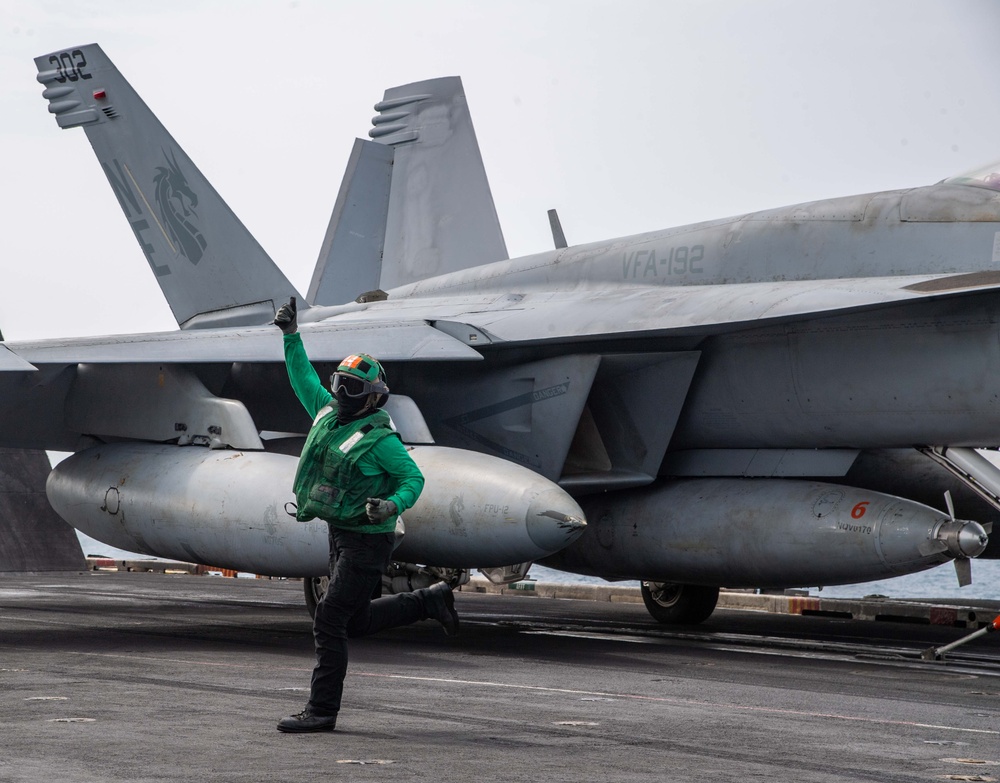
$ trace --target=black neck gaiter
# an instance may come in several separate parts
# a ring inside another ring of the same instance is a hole
[[[353,398],[346,395],[339,395],[337,400],[338,402],[337,419],[339,424],[345,424],[360,418],[368,413],[368,406],[369,396],[358,398]]]

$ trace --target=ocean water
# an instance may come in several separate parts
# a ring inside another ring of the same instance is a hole
[[[951,563],[922,572],[879,581],[856,584],[820,587],[812,586],[801,586],[809,590],[809,595],[827,598],[859,598],[871,595],[879,595],[899,599],[977,599],[1000,600],[1000,560],[975,561],[972,566],[973,583],[965,587],[959,587],[954,567]],[[604,579],[563,573],[535,565],[529,573],[529,578],[544,581],[568,583],[608,584]],[[620,582],[615,584],[627,586],[637,586],[638,582]]]
[[[870,595],[882,595],[890,598],[905,599],[977,599],[1000,600],[1000,560],[983,560],[972,563],[973,584],[962,588],[958,586],[954,566],[950,563],[921,573],[861,584],[823,587],[809,587],[809,594],[822,597],[858,598]],[[609,584],[601,578],[570,574],[534,565],[529,572],[529,578],[539,581],[567,584]],[[120,559],[154,559],[147,556],[116,549],[78,532],[78,536],[85,554]],[[638,586],[638,582],[616,582],[615,584],[625,586]]]
[[[816,588],[810,589],[810,595],[853,598],[875,595],[882,595],[892,598],[978,599],[1000,600],[1000,560],[977,560],[972,563],[973,583],[965,587],[959,587],[954,565],[950,563],[919,573],[879,581],[853,585],[831,586],[820,590]]]

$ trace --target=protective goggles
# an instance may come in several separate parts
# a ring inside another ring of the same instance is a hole
[[[387,385],[380,379],[370,382],[349,374],[337,371],[331,377],[331,388],[334,396],[338,396],[342,393],[351,398],[360,398],[373,393],[388,394],[389,390]]]

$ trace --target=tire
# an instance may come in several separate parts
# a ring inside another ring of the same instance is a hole
[[[707,619],[713,612],[718,602],[719,588],[715,587],[664,582],[641,582],[641,592],[644,603],[651,616],[659,623],[677,625],[698,624]]]
[[[315,617],[316,607],[325,594],[329,581],[329,577],[308,577],[303,579],[306,606],[311,617]]]
[[[322,577],[308,577],[303,579],[305,599],[307,609],[311,617],[315,618],[316,607],[324,596],[331,579],[327,576]],[[373,600],[381,596],[382,592],[381,582],[376,588],[372,596]]]

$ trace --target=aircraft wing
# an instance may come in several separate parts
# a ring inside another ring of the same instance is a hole
[[[611,290],[539,291],[528,293],[500,293],[493,297],[413,297],[376,303],[363,312],[351,314],[354,319],[383,321],[389,317],[422,318],[473,346],[488,343],[533,343],[572,342],[597,338],[671,336],[696,338],[771,324],[845,314],[933,298],[952,297],[1000,289],[1000,273],[985,273],[974,275],[929,275],[696,286],[629,287]]]
[[[60,365],[84,363],[191,363],[284,362],[283,345],[276,326],[213,329],[9,343],[6,351],[0,354],[0,370],[30,370],[32,365]],[[346,355],[362,350],[388,361],[415,360],[473,360],[481,358],[474,350],[422,321],[368,322],[336,322],[316,323],[302,328],[303,338],[311,359],[315,361],[339,361]]]
[[[633,287],[609,291],[541,291],[487,295],[418,296],[381,301],[300,327],[310,358],[316,362],[335,361],[361,349],[386,361],[464,361],[482,359],[476,348],[489,344],[570,342],[599,338],[656,336],[701,337],[768,324],[837,315],[926,299],[1000,289],[1000,282],[991,275],[924,275],[914,276],[701,286]],[[269,326],[209,329],[7,343],[0,355],[0,371],[24,371],[40,364],[283,362],[283,348],[275,327]]]
[[[31,371],[35,369],[32,365],[5,346],[0,346],[0,372],[5,371]]]
[[[226,443],[236,448],[261,449],[257,426],[241,401],[220,398],[208,390],[189,370],[190,365],[243,363],[251,367],[284,363],[282,336],[276,327],[269,325],[239,328],[194,329],[169,332],[0,344],[0,418],[5,422],[0,442],[10,448],[41,448],[66,451],[79,449],[80,433],[165,442],[178,437],[177,422],[183,422],[184,442],[195,442],[211,426],[226,432]],[[347,319],[305,325],[300,329],[310,358],[317,362],[338,362],[346,356],[363,350],[388,361],[466,360],[482,359],[475,350],[425,322],[409,320],[359,322]],[[278,408],[301,413],[291,399]],[[298,423],[292,422],[282,429],[292,430]]]

